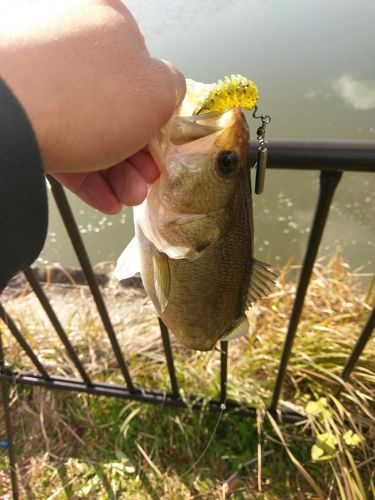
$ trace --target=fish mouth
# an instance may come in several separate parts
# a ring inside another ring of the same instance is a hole
[[[201,148],[210,148],[214,143],[223,149],[231,149],[233,144],[237,144],[240,150],[240,155],[244,152],[249,140],[249,131],[246,120],[240,107],[234,107],[222,112],[214,112],[188,116],[173,115],[167,123],[151,141],[148,146],[151,155],[158,166],[161,173],[166,172],[167,166],[165,162],[165,156],[168,151],[187,145],[193,145],[197,141],[202,140]]]
[[[222,131],[218,137],[217,143],[222,150],[231,150],[234,144],[238,147],[240,156],[247,155],[247,152],[249,140],[249,129],[244,115],[240,107],[234,107],[224,113],[222,117],[220,117],[220,124],[222,124]]]
[[[186,117],[176,117],[174,126],[171,127],[169,137],[170,142],[175,145],[180,145],[192,143],[200,139],[210,141],[211,136],[216,146],[222,150],[231,150],[235,144],[238,149],[240,155],[247,155],[247,151],[249,140],[249,130],[247,122],[242,110],[240,107],[234,107],[225,111],[208,113]],[[209,147],[209,141],[204,145]]]

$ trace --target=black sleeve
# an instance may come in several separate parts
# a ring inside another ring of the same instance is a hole
[[[41,157],[36,139],[27,115],[18,101],[4,81],[0,77],[0,292],[6,285],[10,278],[18,272],[31,264],[38,256],[43,246],[46,236],[48,216],[46,186]]]

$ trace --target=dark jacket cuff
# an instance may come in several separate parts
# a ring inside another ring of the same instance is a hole
[[[11,277],[31,264],[38,256],[43,246],[46,237],[48,217],[46,185],[42,162],[36,138],[27,115],[14,95],[4,81],[0,77],[0,291],[4,288]]]

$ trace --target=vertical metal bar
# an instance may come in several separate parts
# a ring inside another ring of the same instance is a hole
[[[348,379],[353,369],[365,347],[370,337],[374,330],[375,326],[375,307],[374,307],[353,349],[351,353],[346,362],[341,375],[341,378],[345,381]]]
[[[171,383],[172,390],[172,394],[175,399],[179,398],[179,391],[176,376],[173,357],[170,342],[168,330],[166,326],[160,318],[158,318],[159,322],[164,349]]]
[[[31,268],[26,268],[24,273],[33,290],[40,302],[55,330],[67,351],[71,359],[81,376],[84,382],[88,385],[92,385],[92,383],[78,356],[75,351],[51,305],[40,284]]]
[[[9,402],[9,382],[5,377],[5,363],[2,339],[2,332],[0,327],[0,381],[4,418],[6,433],[6,445],[8,452],[8,456],[10,473],[12,492],[13,499],[18,500],[19,496],[18,487],[16,467],[16,458],[14,445]]]
[[[121,350],[114,330],[112,325],[102,296],[95,278],[93,270],[80,234],[78,229],[72,212],[63,189],[61,185],[49,175],[48,179],[50,183],[55,200],[79,261],[86,278],[97,307],[100,316],[110,341],[119,366],[128,388],[130,392],[136,392],[136,389],[132,382],[130,374]]]
[[[221,341],[220,346],[221,344],[220,359],[221,362],[220,367],[220,402],[225,403],[227,396],[227,382],[228,360],[228,341]]]
[[[26,340],[13,321],[4,309],[0,302],[0,316],[18,342],[35,366],[45,379],[50,380],[50,377],[46,370],[39,360]]]
[[[325,171],[320,173],[320,192],[306,252],[293,307],[287,334],[280,362],[271,404],[269,408],[270,411],[276,411],[286,371],[287,365],[291,352],[297,328],[303,307],[305,297],[318,251],[322,236],[329,212],[332,199],[338,184],[342,176],[342,172],[336,171]]]

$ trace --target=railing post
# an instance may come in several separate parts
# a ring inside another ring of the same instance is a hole
[[[120,347],[112,324],[103,298],[98,286],[86,249],[84,245],[76,223],[71,209],[66,197],[63,187],[52,177],[48,177],[55,200],[68,233],[77,256],[89,286],[91,292],[95,302],[104,327],[106,331],[114,353],[122,374],[128,387],[130,392],[136,392],[137,390],[132,381],[129,370]]]
[[[375,307],[374,307],[368,318],[368,319],[351,353],[346,362],[341,375],[342,380],[346,381],[349,377],[358,360],[373,332],[375,327]]]
[[[227,397],[227,383],[228,361],[228,341],[221,341],[220,343],[221,347],[220,352],[220,362],[221,360],[220,367],[220,402],[224,405]]]
[[[25,352],[44,379],[49,380],[51,379],[46,369],[40,361],[25,338],[9,315],[5,311],[1,303],[0,304],[0,317],[7,326],[12,334],[15,338],[23,350]]]
[[[24,274],[37,297],[39,301],[66,350],[70,358],[84,381],[88,385],[92,385],[91,379],[84,368],[80,360],[64,330],[40,284],[31,268],[24,269]]]
[[[9,382],[5,375],[5,362],[2,338],[2,331],[0,327],[0,385],[4,418],[6,433],[6,439],[3,444],[7,449],[8,453],[9,465],[13,500],[18,500],[19,496],[18,487],[16,465],[16,457],[14,448],[13,431],[11,421],[9,401]]]
[[[178,386],[174,364],[172,351],[171,348],[168,330],[166,326],[162,320],[158,317],[163,344],[164,349],[166,357],[167,365],[171,382],[172,394],[175,399],[179,398],[179,391]]]
[[[336,171],[325,171],[320,173],[320,190],[318,202],[303,264],[290,320],[287,334],[281,358],[271,403],[269,409],[271,412],[276,411],[287,367],[304,302],[305,297],[313,269],[332,200],[334,194],[338,184],[342,176],[342,172]]]

